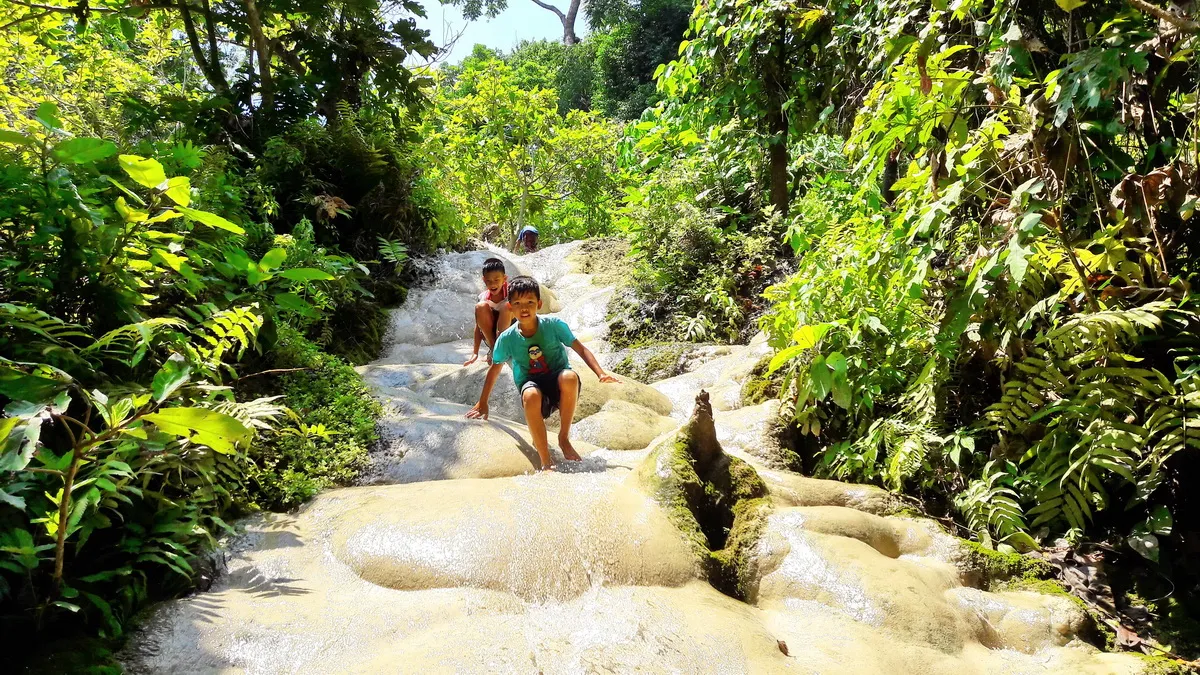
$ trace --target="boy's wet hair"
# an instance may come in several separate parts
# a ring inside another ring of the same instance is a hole
[[[512,299],[525,294],[533,294],[540,302],[540,287],[537,281],[529,276],[524,275],[511,278],[508,282],[508,297]]]
[[[485,275],[492,272],[496,272],[505,273],[505,267],[503,262],[501,259],[493,257],[485,260],[483,265],[482,272]]]

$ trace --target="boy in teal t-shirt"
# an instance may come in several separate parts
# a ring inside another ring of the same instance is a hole
[[[542,470],[552,469],[545,420],[556,407],[561,413],[559,444],[565,458],[577,461],[581,459],[569,441],[569,431],[581,387],[579,376],[571,370],[566,350],[568,345],[577,353],[602,382],[619,382],[601,368],[590,350],[579,341],[565,322],[555,317],[538,317],[537,310],[541,307],[540,290],[537,281],[527,276],[518,276],[510,280],[508,286],[508,302],[518,322],[497,336],[492,352],[492,364],[487,374],[479,402],[465,415],[469,418],[488,418],[488,399],[503,364],[507,361],[512,369],[514,381],[521,395],[527,424],[540,458]]]

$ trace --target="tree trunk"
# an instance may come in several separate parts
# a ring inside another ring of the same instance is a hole
[[[777,26],[777,39],[767,79],[768,110],[766,116],[771,136],[769,148],[770,186],[770,203],[774,206],[775,212],[784,217],[787,217],[790,198],[788,167],[789,163],[788,140],[788,121],[783,107],[787,98],[787,85],[788,71],[786,65],[786,34],[787,26],[784,18],[780,17]]]
[[[563,44],[569,46],[574,45],[579,42],[578,38],[574,30],[575,21],[581,4],[581,0],[572,0],[567,12],[564,14],[560,9],[541,0],[531,0],[536,4],[544,9],[552,12],[559,18],[563,28]]]
[[[257,52],[261,89],[261,107],[271,110],[273,103],[273,84],[270,71],[270,51],[262,29],[261,19],[254,0],[244,0],[245,7],[247,12],[249,25],[255,48]]]
[[[575,21],[581,4],[581,0],[572,0],[566,15],[562,18],[563,30],[563,41],[564,45],[571,46],[579,42],[574,30]]]
[[[198,67],[216,93],[223,95],[227,94],[229,88],[219,61],[209,62],[204,55],[190,10],[186,0],[180,0],[179,6],[191,50]],[[210,24],[209,29],[211,35],[213,28]]]

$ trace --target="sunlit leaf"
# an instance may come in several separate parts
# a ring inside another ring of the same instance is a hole
[[[279,276],[294,281],[324,281],[337,279],[336,277],[322,270],[314,268],[294,268],[279,272]]]
[[[224,230],[236,234],[245,234],[245,230],[239,226],[215,214],[205,211],[197,210],[185,207],[181,205],[176,209],[189,219],[211,227]]]
[[[43,126],[52,131],[61,131],[63,128],[63,124],[60,118],[58,117],[59,113],[58,107],[53,103],[49,102],[43,102],[37,109],[35,113],[35,117]]]
[[[192,440],[225,454],[233,453],[238,445],[248,442],[252,431],[236,418],[215,411],[202,408],[179,407],[162,409],[155,413],[147,414],[142,418],[154,424],[162,431]]]
[[[190,202],[190,180],[182,175],[168,179],[165,193],[170,199],[180,206],[187,207]]]
[[[151,387],[155,401],[160,403],[164,401],[181,386],[189,380],[190,368],[184,357],[179,354],[172,354],[155,375]]]
[[[273,248],[263,255],[260,264],[264,270],[270,270],[278,267],[286,260],[287,252],[285,248]]]
[[[52,153],[53,157],[60,162],[78,164],[83,164],[95,162],[111,156],[117,152],[117,146],[110,141],[94,138],[73,138],[62,141],[53,148]]]
[[[157,160],[131,155],[121,155],[117,158],[122,168],[130,178],[144,187],[157,189],[164,186],[167,180],[162,166]]]

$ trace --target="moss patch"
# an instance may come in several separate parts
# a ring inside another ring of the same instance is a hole
[[[733,509],[734,520],[723,549],[709,552],[711,563],[710,577],[714,577],[714,586],[725,590],[727,594],[745,600],[753,599],[756,594],[756,573],[753,553],[765,529],[767,518],[772,508],[768,497],[738,500]]]
[[[696,345],[686,343],[664,343],[652,343],[652,344],[631,348],[624,358],[611,369],[614,373],[645,383],[650,383],[676,376],[683,372],[682,357]]]
[[[1154,618],[1150,623],[1151,632],[1154,639],[1167,649],[1186,658],[1195,659],[1200,656],[1200,623],[1176,596],[1171,595],[1156,601],[1145,601],[1135,593],[1130,592],[1125,595],[1125,600],[1129,605],[1144,607]]]
[[[1116,646],[1116,635],[1112,628],[1079,597],[1071,593],[1066,586],[1057,580],[1025,576],[1020,576],[993,583],[990,590],[995,592],[1025,591],[1067,598],[1089,617],[1088,625],[1084,633],[1078,636],[1107,651],[1113,651]]]
[[[962,557],[960,561],[960,567],[971,579],[972,584],[989,591],[994,584],[1015,579],[1030,581],[1052,579],[1055,573],[1053,566],[1042,560],[1021,554],[1000,552],[986,548],[976,542],[961,539]]]
[[[766,375],[771,356],[763,356],[755,365],[742,386],[741,393],[742,405],[746,407],[760,404],[768,400],[780,398],[781,393],[782,378]]]
[[[1192,666],[1176,660],[1161,656],[1145,655],[1139,655],[1143,662],[1143,668],[1140,675],[1193,675],[1197,672]]]
[[[618,238],[600,238],[585,240],[572,257],[580,272],[593,275],[595,281],[600,285],[612,285],[616,286],[627,285],[634,272],[635,265],[628,257],[630,247],[626,240]]]
[[[701,392],[693,418],[678,431],[675,437],[660,444],[639,467],[637,477],[667,510],[668,515],[692,546],[714,587],[729,595],[743,600],[753,595],[753,551],[765,527],[765,519],[771,508],[765,484],[751,466],[738,459],[724,454],[716,440],[707,393]]]

